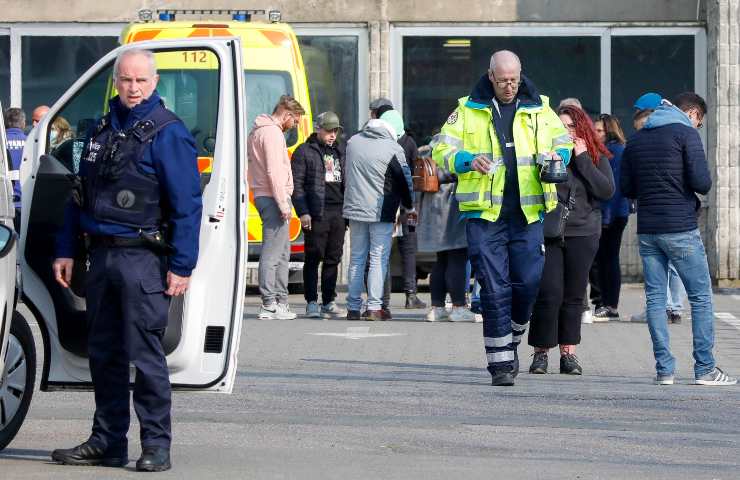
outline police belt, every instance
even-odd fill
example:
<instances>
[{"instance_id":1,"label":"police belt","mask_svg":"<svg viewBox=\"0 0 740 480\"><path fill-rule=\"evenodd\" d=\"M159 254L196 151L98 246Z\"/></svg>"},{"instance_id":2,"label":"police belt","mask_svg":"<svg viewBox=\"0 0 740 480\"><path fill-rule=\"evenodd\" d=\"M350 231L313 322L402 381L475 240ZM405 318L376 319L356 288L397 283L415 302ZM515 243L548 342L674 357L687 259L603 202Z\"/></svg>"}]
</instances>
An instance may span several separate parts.
<instances>
[{"instance_id":1,"label":"police belt","mask_svg":"<svg viewBox=\"0 0 740 480\"><path fill-rule=\"evenodd\" d=\"M89 246L91 249L100 248L150 248L150 243L142 238L131 238L106 235L89 235Z\"/></svg>"}]
</instances>

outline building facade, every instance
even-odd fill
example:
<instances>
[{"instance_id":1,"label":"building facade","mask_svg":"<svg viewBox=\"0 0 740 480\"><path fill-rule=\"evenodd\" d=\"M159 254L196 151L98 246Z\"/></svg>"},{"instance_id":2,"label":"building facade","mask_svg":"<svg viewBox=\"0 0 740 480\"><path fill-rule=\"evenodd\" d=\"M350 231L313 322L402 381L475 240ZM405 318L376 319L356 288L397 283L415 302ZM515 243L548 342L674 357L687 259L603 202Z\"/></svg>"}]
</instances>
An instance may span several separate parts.
<instances>
[{"instance_id":1,"label":"building facade","mask_svg":"<svg viewBox=\"0 0 740 480\"><path fill-rule=\"evenodd\" d=\"M190 1L124 0L111 4L89 0L71 2L0 0L0 6L6 14L0 28L0 98L5 106L21 106L29 113L36 104L51 104L84 70L117 44L117 37L125 23L137 20L140 9L252 8L281 11L282 19L295 27L308 71L314 113L330 109L339 112L348 131L356 130L366 121L368 100L387 95L402 112L408 128L421 145L444 122L459 96L467 95L475 82L485 71L491 51L507 47L521 55L524 71L556 105L564 97L579 97L589 114L612 113L619 117L628 134L632 131L630 119L634 100L645 91L656 91L667 97L690 89L707 98L710 111L702 134L715 184L702 206L701 223L713 276L720 286L740 286L740 21L739 0L596 0L589 2L577 0L460 0L452 3L435 0L370 0L363 2L312 0L239 1L201 2ZM633 219L624 235L623 274L638 279L641 272Z\"/></svg>"}]
</instances>

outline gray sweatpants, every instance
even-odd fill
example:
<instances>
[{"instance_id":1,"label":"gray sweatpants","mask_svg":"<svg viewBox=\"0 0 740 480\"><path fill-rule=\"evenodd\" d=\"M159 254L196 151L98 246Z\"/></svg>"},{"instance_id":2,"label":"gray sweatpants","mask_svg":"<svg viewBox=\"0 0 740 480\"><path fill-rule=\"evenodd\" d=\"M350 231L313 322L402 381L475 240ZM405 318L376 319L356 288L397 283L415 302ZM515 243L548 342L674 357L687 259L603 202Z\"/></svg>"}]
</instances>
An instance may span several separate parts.
<instances>
[{"instance_id":1,"label":"gray sweatpants","mask_svg":"<svg viewBox=\"0 0 740 480\"><path fill-rule=\"evenodd\" d=\"M262 222L262 242L258 273L260 291L263 305L267 306L277 303L288 304L288 296L289 267L290 249L289 224L282 219L280 210L276 202L272 197L262 196L255 197L254 201Z\"/></svg>"}]
</instances>

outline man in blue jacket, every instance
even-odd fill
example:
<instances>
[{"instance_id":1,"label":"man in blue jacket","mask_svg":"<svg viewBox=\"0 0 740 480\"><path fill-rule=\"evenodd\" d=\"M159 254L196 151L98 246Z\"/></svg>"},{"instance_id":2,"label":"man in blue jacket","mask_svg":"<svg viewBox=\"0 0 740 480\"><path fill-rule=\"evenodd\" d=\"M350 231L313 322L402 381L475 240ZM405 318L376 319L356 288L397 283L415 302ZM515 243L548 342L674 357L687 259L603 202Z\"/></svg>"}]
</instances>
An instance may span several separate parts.
<instances>
[{"instance_id":1,"label":"man in blue jacket","mask_svg":"<svg viewBox=\"0 0 740 480\"><path fill-rule=\"evenodd\" d=\"M675 360L670 350L666 311L667 265L669 261L673 263L686 288L692 311L693 354L695 382L702 385L734 385L738 380L729 376L716 366L713 355L714 331L714 318L711 282L705 250L697 225L697 210L700 202L696 194L708 194L712 183L705 154L697 129L701 128L707 109L705 101L694 93L687 92L677 96L672 105L666 102L656 108L643 127L629 139L623 155L621 177L621 189L624 197L637 199L638 205L637 216L640 253L643 263L647 308L647 319L656 360L656 384L669 385L674 383Z\"/></svg>"},{"instance_id":2,"label":"man in blue jacket","mask_svg":"<svg viewBox=\"0 0 740 480\"><path fill-rule=\"evenodd\" d=\"M14 224L17 232L20 232L21 194L21 188L19 178L19 171L26 139L24 131L26 124L26 119L25 114L21 108L8 108L5 112L4 119L6 130L7 148L10 158L10 171L13 189L13 198L15 210Z\"/></svg>"},{"instance_id":3,"label":"man in blue jacket","mask_svg":"<svg viewBox=\"0 0 740 480\"><path fill-rule=\"evenodd\" d=\"M81 188L76 191L66 209L64 227L57 239L57 257L53 265L55 280L67 289L72 279L75 245L79 232L85 235L89 244L86 289L88 332L88 353L96 407L91 434L88 440L75 448L55 450L51 459L64 464L121 467L127 466L127 432L129 428L129 363L136 368L133 399L141 430L142 454L135 467L141 471L162 471L170 468L171 421L171 387L162 341L167 324L170 298L185 293L197 261L202 202L195 141L182 121L165 107L156 89L158 79L153 53L136 49L122 52L114 64L114 83L119 95L109 101L110 112L99 121L83 152L79 177Z\"/></svg>"}]
</instances>

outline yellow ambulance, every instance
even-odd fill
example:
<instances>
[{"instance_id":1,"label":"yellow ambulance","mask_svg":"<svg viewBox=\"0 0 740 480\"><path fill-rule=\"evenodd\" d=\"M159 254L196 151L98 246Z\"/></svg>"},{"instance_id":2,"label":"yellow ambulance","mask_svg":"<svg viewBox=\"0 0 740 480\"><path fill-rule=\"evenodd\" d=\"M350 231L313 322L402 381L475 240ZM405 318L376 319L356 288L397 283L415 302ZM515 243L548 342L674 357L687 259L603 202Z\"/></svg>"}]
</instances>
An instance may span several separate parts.
<instances>
[{"instance_id":1,"label":"yellow ambulance","mask_svg":"<svg viewBox=\"0 0 740 480\"><path fill-rule=\"evenodd\" d=\"M128 25L121 33L120 44L127 44L140 41L174 39L193 37L218 37L235 36L241 39L246 90L246 108L250 129L255 118L261 113L270 113L281 95L288 94L296 98L307 111L297 128L285 134L290 155L313 132L313 125L306 72L296 36L289 24L281 23L279 11L249 10L159 10L140 12L140 21ZM204 182L208 182L213 156L210 144L215 126L202 125L202 106L190 105L181 92L187 89L208 88L198 82L198 73L217 69L215 58L207 51L189 51L171 55L157 54L157 64L160 77L158 90L166 105L180 116L194 135L199 151L199 168ZM261 250L261 222L250 191L248 218L248 256L250 267L254 267ZM290 223L291 253L291 281L300 281L299 271L302 267L304 247L300 222L294 211ZM225 16L227 21L202 20L184 21L182 17L212 18ZM252 19L258 15L267 15L268 21ZM166 75L169 69L178 75ZM202 92L198 92L197 97L202 101ZM178 104L173 104L169 99L176 99Z\"/></svg>"}]
</instances>

